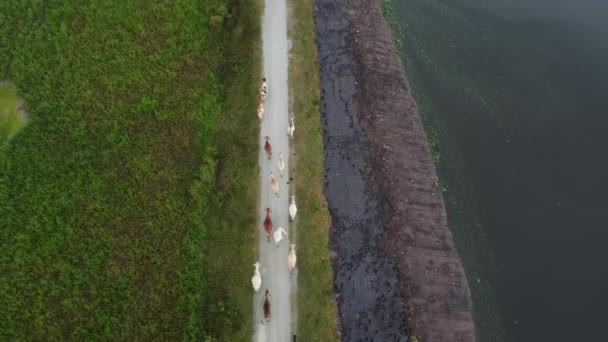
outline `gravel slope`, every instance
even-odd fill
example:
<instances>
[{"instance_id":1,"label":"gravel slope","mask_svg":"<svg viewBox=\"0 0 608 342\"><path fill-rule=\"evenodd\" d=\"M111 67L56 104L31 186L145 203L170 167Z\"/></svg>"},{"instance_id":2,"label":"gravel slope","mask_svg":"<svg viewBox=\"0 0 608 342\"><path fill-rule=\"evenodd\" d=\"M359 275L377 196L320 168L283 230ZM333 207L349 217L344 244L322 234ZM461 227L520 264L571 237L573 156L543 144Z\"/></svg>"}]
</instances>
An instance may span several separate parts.
<instances>
[{"instance_id":1,"label":"gravel slope","mask_svg":"<svg viewBox=\"0 0 608 342\"><path fill-rule=\"evenodd\" d=\"M409 335L416 335L421 341L460 342L475 341L475 329L471 314L471 301L467 280L459 260L448 225L442 196L424 131L399 58L395 51L390 31L377 0L351 0L347 1L315 0L315 20L321 72L321 100L326 172L325 192L332 217L330 244L333 254L334 281L344 341L406 341Z\"/></svg>"}]
</instances>

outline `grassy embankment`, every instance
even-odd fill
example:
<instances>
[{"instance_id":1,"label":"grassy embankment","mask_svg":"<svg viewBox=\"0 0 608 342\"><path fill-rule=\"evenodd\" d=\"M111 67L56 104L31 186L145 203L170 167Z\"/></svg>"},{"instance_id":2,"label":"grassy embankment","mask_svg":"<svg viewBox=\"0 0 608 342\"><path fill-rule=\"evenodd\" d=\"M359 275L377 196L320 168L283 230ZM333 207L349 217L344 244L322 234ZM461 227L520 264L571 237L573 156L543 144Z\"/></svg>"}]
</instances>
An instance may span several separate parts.
<instances>
[{"instance_id":1,"label":"grassy embankment","mask_svg":"<svg viewBox=\"0 0 608 342\"><path fill-rule=\"evenodd\" d=\"M79 1L26 1L8 0L0 2L0 79L10 79L27 105L31 123L0 149L0 339L27 338L45 340L76 339L165 340L245 340L251 335L251 266L255 253L255 205L257 197L257 121L254 116L260 72L260 1L231 0L183 1L151 4L145 1L100 1L84 4Z\"/></svg>"},{"instance_id":2,"label":"grassy embankment","mask_svg":"<svg viewBox=\"0 0 608 342\"><path fill-rule=\"evenodd\" d=\"M298 324L298 338L304 341L338 341L337 318L336 306L333 295L333 278L328 240L329 236L330 216L323 193L324 178L323 140L320 119L320 96L319 71L312 6L314 2L305 0L294 0L290 5L289 36L292 42L289 69L289 81L291 105L291 112L295 115L296 131L294 135L296 156L293 160L296 169L295 183L298 206L297 231L297 243L299 275L298 294L299 319Z\"/></svg>"}]
</instances>

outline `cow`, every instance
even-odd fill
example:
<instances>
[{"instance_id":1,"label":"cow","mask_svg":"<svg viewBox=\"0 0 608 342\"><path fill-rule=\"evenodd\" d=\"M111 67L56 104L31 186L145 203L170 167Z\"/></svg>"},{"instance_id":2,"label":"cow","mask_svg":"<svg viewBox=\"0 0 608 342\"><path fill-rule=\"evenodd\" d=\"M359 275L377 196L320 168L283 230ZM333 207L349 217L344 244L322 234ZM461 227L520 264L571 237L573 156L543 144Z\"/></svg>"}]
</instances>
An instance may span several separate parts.
<instances>
[{"instance_id":1,"label":"cow","mask_svg":"<svg viewBox=\"0 0 608 342\"><path fill-rule=\"evenodd\" d=\"M270 208L267 208L265 209L266 213L265 219L263 223L263 224L267 237L267 241L270 242L270 235L272 231L273 225L271 218L271 212L272 212Z\"/></svg>"},{"instance_id":2,"label":"cow","mask_svg":"<svg viewBox=\"0 0 608 342\"><path fill-rule=\"evenodd\" d=\"M267 321L269 321L271 317L271 307L270 298L271 298L268 288L265 293L265 297L263 306L264 316Z\"/></svg>"},{"instance_id":3,"label":"cow","mask_svg":"<svg viewBox=\"0 0 608 342\"><path fill-rule=\"evenodd\" d=\"M261 277L259 270L260 265L259 261L252 265L255 267L254 274L254 275L252 278L252 284L255 292L257 292L259 290L261 283L262 280Z\"/></svg>"},{"instance_id":4,"label":"cow","mask_svg":"<svg viewBox=\"0 0 608 342\"><path fill-rule=\"evenodd\" d=\"M278 182L275 177L273 172L271 172L270 175L271 186L274 193L278 198L279 196L279 186Z\"/></svg>"},{"instance_id":5,"label":"cow","mask_svg":"<svg viewBox=\"0 0 608 342\"><path fill-rule=\"evenodd\" d=\"M272 152L272 148L269 142L270 139L269 136L266 136L264 137L265 141L264 149L269 161L271 158Z\"/></svg>"}]
</instances>

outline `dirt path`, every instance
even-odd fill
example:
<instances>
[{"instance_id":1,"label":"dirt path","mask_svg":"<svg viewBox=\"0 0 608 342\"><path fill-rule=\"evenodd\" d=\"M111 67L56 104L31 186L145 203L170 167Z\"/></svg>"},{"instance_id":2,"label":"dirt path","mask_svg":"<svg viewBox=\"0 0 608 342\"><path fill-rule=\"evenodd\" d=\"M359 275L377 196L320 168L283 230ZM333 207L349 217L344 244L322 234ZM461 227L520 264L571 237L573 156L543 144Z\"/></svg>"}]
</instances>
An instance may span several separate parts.
<instances>
[{"instance_id":1,"label":"dirt path","mask_svg":"<svg viewBox=\"0 0 608 342\"><path fill-rule=\"evenodd\" d=\"M265 103L265 111L261 126L259 163L261 180L259 228L259 243L262 283L259 293L254 298L254 312L256 325L256 337L259 332L259 325L263 318L262 306L264 293L267 288L271 295L272 316L269 322L264 321L265 334L268 341L290 341L292 334L292 311L291 300L297 278L289 273L287 261L291 239L296 233L290 230L288 220L289 191L288 178L290 149L287 133L289 115L288 108L288 49L286 0L265 0L265 8L262 20L262 31L264 55L264 73L267 80L268 91ZM276 247L273 239L268 243L263 228L263 209L271 207L274 230L281 226L289 232L289 237L280 242L280 246ZM263 148L263 136L269 136L272 147L272 160L268 160ZM279 196L274 196L269 179L272 171L279 183ZM285 163L284 176L280 177L277 161L278 152L282 152Z\"/></svg>"}]
</instances>

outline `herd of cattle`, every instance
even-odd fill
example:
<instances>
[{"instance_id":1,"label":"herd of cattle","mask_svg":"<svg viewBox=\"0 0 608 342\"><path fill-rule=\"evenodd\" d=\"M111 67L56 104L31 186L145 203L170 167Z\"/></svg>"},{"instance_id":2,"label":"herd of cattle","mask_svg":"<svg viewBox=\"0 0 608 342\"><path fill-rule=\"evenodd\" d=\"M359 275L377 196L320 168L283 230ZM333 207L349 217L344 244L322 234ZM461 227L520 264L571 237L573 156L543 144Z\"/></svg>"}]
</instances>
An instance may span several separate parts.
<instances>
[{"instance_id":1,"label":"herd of cattle","mask_svg":"<svg viewBox=\"0 0 608 342\"><path fill-rule=\"evenodd\" d=\"M272 214L271 208L265 208L265 217L263 221L263 227L269 243L271 234L277 247L284 238L288 236L287 232L283 227L279 227L273 231ZM264 104L268 89L265 78L263 78L260 90L261 99L257 111L257 118L261 121L264 114ZM255 267L254 274L251 281L255 292L258 292L261 286L262 280L260 272L261 263L257 262L253 265ZM271 295L267 288L264 297L263 308L264 318L269 322L271 315ZM288 258L288 267L291 273L295 268L297 259L295 249L296 245L291 243ZM292 222L295 218L297 213L297 209L295 201L295 196L291 195L289 209L289 221ZM269 136L264 136L264 150L269 161L272 159L272 149ZM270 177L271 188L275 196L279 197L279 183L272 171ZM280 176L283 177L283 172L285 168L285 162L283 158L283 154L279 151L277 161ZM294 118L291 116L287 129L287 134L292 140L295 129Z\"/></svg>"}]
</instances>

